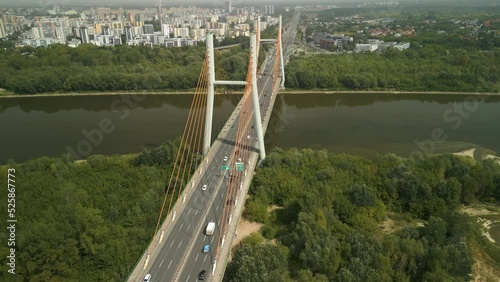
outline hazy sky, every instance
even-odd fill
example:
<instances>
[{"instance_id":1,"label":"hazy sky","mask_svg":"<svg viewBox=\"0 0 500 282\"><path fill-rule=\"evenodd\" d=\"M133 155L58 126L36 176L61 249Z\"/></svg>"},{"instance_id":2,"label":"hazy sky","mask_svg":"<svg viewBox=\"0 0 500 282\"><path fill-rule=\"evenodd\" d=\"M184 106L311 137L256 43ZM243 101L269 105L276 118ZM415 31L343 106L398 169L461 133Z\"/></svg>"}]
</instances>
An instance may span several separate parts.
<instances>
[{"instance_id":1,"label":"hazy sky","mask_svg":"<svg viewBox=\"0 0 500 282\"><path fill-rule=\"evenodd\" d=\"M80 5L107 6L105 5L122 6L133 5L138 7L153 6L157 4L159 0L0 0L0 7L10 6L51 7L58 4L62 6ZM295 5L328 4L362 2L386 2L381 0L233 0L232 3L233 7L270 4L283 5ZM167 7L170 6L191 5L195 4L210 7L223 7L226 0L162 0L163 6ZM421 2L440 2L444 1L453 2L468 2L472 3L483 2L495 2L495 0L439 0L435 1L425 0L412 0L412 2L418 1ZM399 2L407 2L411 0L399 0Z\"/></svg>"},{"instance_id":2,"label":"hazy sky","mask_svg":"<svg viewBox=\"0 0 500 282\"><path fill-rule=\"evenodd\" d=\"M159 2L156 0L0 0L0 6L14 5L15 6L26 6L28 5L32 7L41 6L53 6L59 3L59 5L70 5L75 4L77 5L86 4L97 5L95 4L106 5L118 5L134 4L138 6L152 6ZM233 6L247 6L265 4L272 4L281 5L290 3L295 5L300 4L306 4L307 1L309 4L324 3L355 2L363 1L368 2L376 0L352 0L346 1L318 0L314 1L286 0L232 0ZM196 4L207 6L224 6L225 0L162 0L163 5L166 6Z\"/></svg>"}]
</instances>

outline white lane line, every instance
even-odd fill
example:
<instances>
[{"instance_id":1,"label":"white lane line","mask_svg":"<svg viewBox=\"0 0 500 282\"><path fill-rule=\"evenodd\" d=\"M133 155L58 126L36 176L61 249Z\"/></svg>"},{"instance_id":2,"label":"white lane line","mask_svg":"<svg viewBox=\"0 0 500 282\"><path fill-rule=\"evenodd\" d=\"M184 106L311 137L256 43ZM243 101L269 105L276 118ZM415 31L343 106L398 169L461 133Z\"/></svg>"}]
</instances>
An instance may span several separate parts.
<instances>
[{"instance_id":1,"label":"white lane line","mask_svg":"<svg viewBox=\"0 0 500 282\"><path fill-rule=\"evenodd\" d=\"M190 224L187 228L187 230L189 230L191 226Z\"/></svg>"},{"instance_id":2,"label":"white lane line","mask_svg":"<svg viewBox=\"0 0 500 282\"><path fill-rule=\"evenodd\" d=\"M169 247L169 248L172 247L173 244L175 240L173 240Z\"/></svg>"},{"instance_id":3,"label":"white lane line","mask_svg":"<svg viewBox=\"0 0 500 282\"><path fill-rule=\"evenodd\" d=\"M188 211L187 215L189 215L192 209L190 208Z\"/></svg>"},{"instance_id":4,"label":"white lane line","mask_svg":"<svg viewBox=\"0 0 500 282\"><path fill-rule=\"evenodd\" d=\"M216 210L218 210L220 205L219 204L216 208Z\"/></svg>"},{"instance_id":5,"label":"white lane line","mask_svg":"<svg viewBox=\"0 0 500 282\"><path fill-rule=\"evenodd\" d=\"M204 202L204 198L203 197L201 201Z\"/></svg>"},{"instance_id":6,"label":"white lane line","mask_svg":"<svg viewBox=\"0 0 500 282\"><path fill-rule=\"evenodd\" d=\"M198 210L196 210L195 215L196 216L198 212Z\"/></svg>"},{"instance_id":7,"label":"white lane line","mask_svg":"<svg viewBox=\"0 0 500 282\"><path fill-rule=\"evenodd\" d=\"M171 260L167 268L168 269L169 269L173 261L174 260Z\"/></svg>"},{"instance_id":8,"label":"white lane line","mask_svg":"<svg viewBox=\"0 0 500 282\"><path fill-rule=\"evenodd\" d=\"M160 268L164 261L165 260L162 260L158 268Z\"/></svg>"},{"instance_id":9,"label":"white lane line","mask_svg":"<svg viewBox=\"0 0 500 282\"><path fill-rule=\"evenodd\" d=\"M195 199L196 202L198 198L198 195Z\"/></svg>"},{"instance_id":10,"label":"white lane line","mask_svg":"<svg viewBox=\"0 0 500 282\"><path fill-rule=\"evenodd\" d=\"M214 237L212 237L210 243L212 243L214 239Z\"/></svg>"},{"instance_id":11,"label":"white lane line","mask_svg":"<svg viewBox=\"0 0 500 282\"><path fill-rule=\"evenodd\" d=\"M196 261L197 261L199 254L197 254L195 260Z\"/></svg>"},{"instance_id":12,"label":"white lane line","mask_svg":"<svg viewBox=\"0 0 500 282\"><path fill-rule=\"evenodd\" d=\"M183 223L180 227L181 230L183 226Z\"/></svg>"},{"instance_id":13,"label":"white lane line","mask_svg":"<svg viewBox=\"0 0 500 282\"><path fill-rule=\"evenodd\" d=\"M182 241L181 241L178 246L179 249L182 244Z\"/></svg>"},{"instance_id":14,"label":"white lane line","mask_svg":"<svg viewBox=\"0 0 500 282\"><path fill-rule=\"evenodd\" d=\"M186 281L187 282L189 280L190 276L189 274L188 277Z\"/></svg>"},{"instance_id":15,"label":"white lane line","mask_svg":"<svg viewBox=\"0 0 500 282\"><path fill-rule=\"evenodd\" d=\"M204 262L205 262L208 256L205 256Z\"/></svg>"}]
</instances>

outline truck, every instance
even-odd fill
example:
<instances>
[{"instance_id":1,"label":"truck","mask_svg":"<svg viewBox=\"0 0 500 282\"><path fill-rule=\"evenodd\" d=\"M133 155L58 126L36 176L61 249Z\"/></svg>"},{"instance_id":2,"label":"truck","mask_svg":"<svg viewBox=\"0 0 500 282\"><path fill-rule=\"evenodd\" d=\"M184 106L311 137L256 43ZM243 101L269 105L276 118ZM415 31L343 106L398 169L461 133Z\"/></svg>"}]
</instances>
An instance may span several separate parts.
<instances>
[{"instance_id":1,"label":"truck","mask_svg":"<svg viewBox=\"0 0 500 282\"><path fill-rule=\"evenodd\" d=\"M205 233L208 236L210 236L214 234L215 228L215 222L209 222L206 228Z\"/></svg>"}]
</instances>

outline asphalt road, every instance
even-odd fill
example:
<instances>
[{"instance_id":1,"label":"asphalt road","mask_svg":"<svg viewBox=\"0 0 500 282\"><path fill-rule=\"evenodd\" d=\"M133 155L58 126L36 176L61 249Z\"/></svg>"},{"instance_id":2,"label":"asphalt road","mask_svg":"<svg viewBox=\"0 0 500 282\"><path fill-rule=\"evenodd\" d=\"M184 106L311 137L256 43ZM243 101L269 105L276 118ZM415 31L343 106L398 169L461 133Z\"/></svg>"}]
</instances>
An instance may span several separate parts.
<instances>
[{"instance_id":1,"label":"asphalt road","mask_svg":"<svg viewBox=\"0 0 500 282\"><path fill-rule=\"evenodd\" d=\"M178 214L169 236L165 238L156 260L150 262L144 274L149 273L152 277L152 281L159 281L163 282L174 281L177 274L177 281L198 281L199 272L206 269L205 280L208 280L213 266L219 233L219 227L225 203L225 195L229 179L224 178L224 174L230 171L222 171L221 166L230 164L234 147L239 119L239 107L233 113L223 128L219 138L215 140L213 146L219 146L212 159L202 164L204 168L199 182L195 183L195 190L191 197L186 200L186 206L182 214ZM272 111L269 107L272 91L273 71L275 56L273 51L268 55L266 67L257 79L259 92L259 100L262 119ZM283 35L283 46L287 46L285 42L292 42L295 35L295 28L289 28ZM216 222L216 229L213 236L206 236L204 232L209 221ZM210 251L206 253L201 252L206 244L210 245ZM290 55L288 49L284 49L285 63ZM290 26L294 27L298 21L298 17L295 17ZM254 142L256 133L252 127L251 134ZM206 184L208 190L202 191L202 186ZM227 156L229 161L222 161ZM243 172L232 171L233 174ZM241 160L246 164L246 160Z\"/></svg>"}]
</instances>

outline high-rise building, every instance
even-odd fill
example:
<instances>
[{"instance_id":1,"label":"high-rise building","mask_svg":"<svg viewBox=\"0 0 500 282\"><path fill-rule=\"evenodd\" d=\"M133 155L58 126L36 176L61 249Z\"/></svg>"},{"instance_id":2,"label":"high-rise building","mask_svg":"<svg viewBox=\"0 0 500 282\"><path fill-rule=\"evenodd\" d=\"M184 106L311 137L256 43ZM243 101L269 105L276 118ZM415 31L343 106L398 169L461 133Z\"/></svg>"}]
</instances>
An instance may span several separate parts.
<instances>
[{"instance_id":1,"label":"high-rise building","mask_svg":"<svg viewBox=\"0 0 500 282\"><path fill-rule=\"evenodd\" d=\"M226 1L226 11L227 13L231 13L232 11L232 6L231 1Z\"/></svg>"},{"instance_id":2,"label":"high-rise building","mask_svg":"<svg viewBox=\"0 0 500 282\"><path fill-rule=\"evenodd\" d=\"M80 32L80 37L82 41L83 44L91 43L90 42L88 31L88 28L85 26L83 26L79 28Z\"/></svg>"},{"instance_id":3,"label":"high-rise building","mask_svg":"<svg viewBox=\"0 0 500 282\"><path fill-rule=\"evenodd\" d=\"M265 5L264 10L266 15L269 14L274 14L274 5Z\"/></svg>"},{"instance_id":4,"label":"high-rise building","mask_svg":"<svg viewBox=\"0 0 500 282\"><path fill-rule=\"evenodd\" d=\"M125 26L124 31L126 40L129 41L127 40L132 40L133 38L132 27L130 25L126 25L128 26Z\"/></svg>"},{"instance_id":5,"label":"high-rise building","mask_svg":"<svg viewBox=\"0 0 500 282\"><path fill-rule=\"evenodd\" d=\"M144 27L145 34L153 34L154 32L154 26L151 24L145 24Z\"/></svg>"},{"instance_id":6,"label":"high-rise building","mask_svg":"<svg viewBox=\"0 0 500 282\"><path fill-rule=\"evenodd\" d=\"M102 35L111 35L111 30L110 26L106 25L102 25L104 26L101 26L102 31Z\"/></svg>"},{"instance_id":7,"label":"high-rise building","mask_svg":"<svg viewBox=\"0 0 500 282\"><path fill-rule=\"evenodd\" d=\"M170 25L168 24L162 24L161 27L162 35L166 37L166 38L170 38Z\"/></svg>"},{"instance_id":8,"label":"high-rise building","mask_svg":"<svg viewBox=\"0 0 500 282\"><path fill-rule=\"evenodd\" d=\"M180 38L185 38L189 37L189 29L187 28L174 28L174 37L177 38L182 37Z\"/></svg>"},{"instance_id":9,"label":"high-rise building","mask_svg":"<svg viewBox=\"0 0 500 282\"><path fill-rule=\"evenodd\" d=\"M159 0L158 7L158 16L160 20L160 24L163 24L163 18L162 20L163 11L162 4L161 0Z\"/></svg>"},{"instance_id":10,"label":"high-rise building","mask_svg":"<svg viewBox=\"0 0 500 282\"><path fill-rule=\"evenodd\" d=\"M0 21L0 38L2 38L6 37L6 33L5 28L3 22Z\"/></svg>"}]
</instances>

